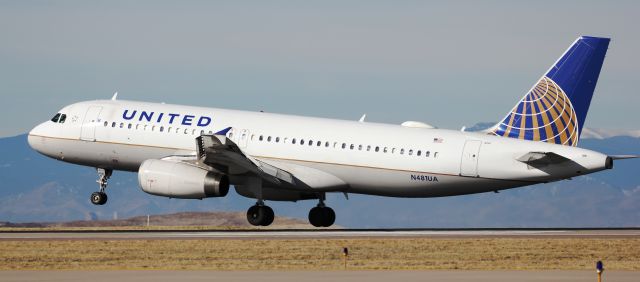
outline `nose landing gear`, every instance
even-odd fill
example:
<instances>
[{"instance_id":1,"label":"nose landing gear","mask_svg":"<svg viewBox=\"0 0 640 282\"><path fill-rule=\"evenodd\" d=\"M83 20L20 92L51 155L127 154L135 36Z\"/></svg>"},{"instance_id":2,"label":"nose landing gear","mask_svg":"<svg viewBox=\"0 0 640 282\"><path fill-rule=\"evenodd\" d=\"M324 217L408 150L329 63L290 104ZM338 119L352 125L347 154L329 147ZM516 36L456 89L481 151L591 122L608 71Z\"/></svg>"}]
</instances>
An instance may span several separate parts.
<instances>
[{"instance_id":1,"label":"nose landing gear","mask_svg":"<svg viewBox=\"0 0 640 282\"><path fill-rule=\"evenodd\" d=\"M91 202L95 205L104 205L107 201L108 198L106 193L104 192L107 186L108 180L111 176L113 171L108 169L97 168L97 172L99 177L97 181L96 181L99 185L99 191L92 193L90 198Z\"/></svg>"}]
</instances>

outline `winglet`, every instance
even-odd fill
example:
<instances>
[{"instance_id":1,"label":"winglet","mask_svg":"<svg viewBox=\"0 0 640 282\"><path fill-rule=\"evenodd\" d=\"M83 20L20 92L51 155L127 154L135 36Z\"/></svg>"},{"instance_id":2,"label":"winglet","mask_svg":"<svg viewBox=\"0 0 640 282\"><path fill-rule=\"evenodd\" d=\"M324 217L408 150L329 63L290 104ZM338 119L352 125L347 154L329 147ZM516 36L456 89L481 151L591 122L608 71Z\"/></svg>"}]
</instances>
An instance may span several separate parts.
<instances>
[{"instance_id":1,"label":"winglet","mask_svg":"<svg viewBox=\"0 0 640 282\"><path fill-rule=\"evenodd\" d=\"M228 127L215 133L215 135L226 135L232 128L233 127Z\"/></svg>"},{"instance_id":2,"label":"winglet","mask_svg":"<svg viewBox=\"0 0 640 282\"><path fill-rule=\"evenodd\" d=\"M359 122L361 122L361 123L365 121L366 115L367 114L363 114L361 118L360 117Z\"/></svg>"},{"instance_id":3,"label":"winglet","mask_svg":"<svg viewBox=\"0 0 640 282\"><path fill-rule=\"evenodd\" d=\"M117 100L118 92L115 92L111 99L112 100L114 101Z\"/></svg>"}]
</instances>

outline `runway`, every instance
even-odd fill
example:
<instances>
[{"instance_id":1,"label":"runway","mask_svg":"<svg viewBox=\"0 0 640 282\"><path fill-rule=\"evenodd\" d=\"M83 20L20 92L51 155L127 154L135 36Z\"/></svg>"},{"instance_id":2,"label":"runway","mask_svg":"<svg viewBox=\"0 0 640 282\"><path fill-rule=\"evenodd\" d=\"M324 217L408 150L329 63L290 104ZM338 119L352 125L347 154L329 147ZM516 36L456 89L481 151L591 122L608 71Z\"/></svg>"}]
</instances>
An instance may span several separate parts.
<instances>
[{"instance_id":1,"label":"runway","mask_svg":"<svg viewBox=\"0 0 640 282\"><path fill-rule=\"evenodd\" d=\"M627 229L465 229L386 229L368 230L364 229L324 230L310 230L306 229L298 230L271 230L267 229L245 230L208 230L186 231L173 230L157 231L142 230L138 231L117 230L91 231L6 231L0 232L0 240L18 241L23 240L213 240L244 239L248 240L299 239L333 239L382 238L502 238L506 237L525 238L538 237L543 238L640 238L640 229L634 228Z\"/></svg>"},{"instance_id":2,"label":"runway","mask_svg":"<svg viewBox=\"0 0 640 282\"><path fill-rule=\"evenodd\" d=\"M90 280L94 282L111 281L126 282L130 281L145 282L174 281L255 281L269 282L300 281L310 282L339 281L366 281L371 282L404 281L408 282L412 281L471 282L482 282L486 281L497 282L503 281L508 282L514 281L529 282L550 281L569 282L596 281L596 271L0 271L0 281L83 281ZM631 271L605 271L603 281L636 282L640 273Z\"/></svg>"}]
</instances>

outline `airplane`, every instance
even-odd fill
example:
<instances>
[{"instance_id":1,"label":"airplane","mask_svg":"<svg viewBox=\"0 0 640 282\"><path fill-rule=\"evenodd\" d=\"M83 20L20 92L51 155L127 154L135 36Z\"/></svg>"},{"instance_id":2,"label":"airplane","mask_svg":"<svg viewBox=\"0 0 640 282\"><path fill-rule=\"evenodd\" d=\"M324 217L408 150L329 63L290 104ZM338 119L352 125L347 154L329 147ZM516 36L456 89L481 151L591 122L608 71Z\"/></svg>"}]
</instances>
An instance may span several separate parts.
<instances>
[{"instance_id":1,"label":"airplane","mask_svg":"<svg viewBox=\"0 0 640 282\"><path fill-rule=\"evenodd\" d=\"M408 121L400 125L365 122L365 115L359 121L353 121L234 110L118 100L116 92L111 100L84 101L64 107L50 120L36 126L28 133L28 142L32 148L44 155L61 161L97 168L99 190L91 194L90 200L95 206L107 203L107 181L115 170L137 172L139 185L144 192L154 195L182 199L198 199L227 196L231 185L239 195L257 200L247 211L247 221L254 226L269 226L274 220L274 211L264 201L285 201L318 200L318 205L309 211L308 220L314 227L328 227L334 224L337 215L325 202L327 193L362 194L392 197L439 197L498 191L511 188L563 180L612 168L614 160L640 157L632 155L609 156L602 153L577 147L589 107L609 43L609 38L580 36L562 55L500 122L485 130L476 132L440 129L422 122Z\"/></svg>"}]
</instances>

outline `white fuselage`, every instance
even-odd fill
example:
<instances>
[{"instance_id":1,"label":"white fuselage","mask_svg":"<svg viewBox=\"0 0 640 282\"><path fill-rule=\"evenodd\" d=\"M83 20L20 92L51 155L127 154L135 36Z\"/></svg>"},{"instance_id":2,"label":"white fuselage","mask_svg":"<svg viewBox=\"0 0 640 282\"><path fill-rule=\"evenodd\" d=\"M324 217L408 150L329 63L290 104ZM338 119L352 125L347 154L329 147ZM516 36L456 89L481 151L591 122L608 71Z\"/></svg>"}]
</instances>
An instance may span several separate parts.
<instances>
[{"instance_id":1,"label":"white fuselage","mask_svg":"<svg viewBox=\"0 0 640 282\"><path fill-rule=\"evenodd\" d=\"M293 116L276 114L129 101L102 100L77 103L66 107L59 112L68 115L64 123L44 122L29 133L29 143L33 148L50 157L72 163L94 167L117 170L136 171L145 160L179 156L194 156L196 149L195 138L202 134L212 134L229 127L233 128L227 134L247 155L285 170L312 184L312 188L324 192L343 192L402 197L434 197L494 191L544 182L555 181L606 169L607 155L581 148L493 136L488 134L427 128L415 128L396 125ZM561 164L553 164L541 169L531 167L517 159L530 152L552 152L572 160ZM231 184L238 184L238 180L231 177Z\"/></svg>"}]
</instances>

